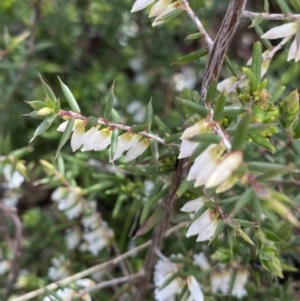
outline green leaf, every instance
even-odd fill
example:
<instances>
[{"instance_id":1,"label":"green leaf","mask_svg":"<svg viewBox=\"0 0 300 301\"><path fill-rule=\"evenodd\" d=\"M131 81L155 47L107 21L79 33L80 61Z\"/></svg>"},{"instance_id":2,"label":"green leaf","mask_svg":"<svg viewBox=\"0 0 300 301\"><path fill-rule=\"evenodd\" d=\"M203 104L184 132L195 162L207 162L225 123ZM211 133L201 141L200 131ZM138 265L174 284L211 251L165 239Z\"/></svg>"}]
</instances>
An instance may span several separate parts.
<instances>
[{"instance_id":1,"label":"green leaf","mask_svg":"<svg viewBox=\"0 0 300 301\"><path fill-rule=\"evenodd\" d=\"M238 106L232 106L228 107L225 107L224 110L224 116L233 117L237 116L246 112L247 111L243 108Z\"/></svg>"},{"instance_id":2,"label":"green leaf","mask_svg":"<svg viewBox=\"0 0 300 301\"><path fill-rule=\"evenodd\" d=\"M290 9L287 4L286 1L287 0L276 0L276 1L278 4L280 8L284 15L285 13L286 15L291 13Z\"/></svg>"},{"instance_id":3,"label":"green leaf","mask_svg":"<svg viewBox=\"0 0 300 301\"><path fill-rule=\"evenodd\" d=\"M238 71L237 70L231 61L228 57L229 56L225 55L225 63L226 65L235 77L238 77L239 75Z\"/></svg>"},{"instance_id":4,"label":"green leaf","mask_svg":"<svg viewBox=\"0 0 300 301\"><path fill-rule=\"evenodd\" d=\"M48 123L52 124L55 119L57 116L58 115L54 112L48 116L47 121Z\"/></svg>"},{"instance_id":5,"label":"green leaf","mask_svg":"<svg viewBox=\"0 0 300 301\"><path fill-rule=\"evenodd\" d=\"M226 96L227 96L225 92L222 92L219 96L216 101L216 104L214 108L213 119L215 121L222 121L224 114L224 109L226 102Z\"/></svg>"},{"instance_id":6,"label":"green leaf","mask_svg":"<svg viewBox=\"0 0 300 301\"><path fill-rule=\"evenodd\" d=\"M203 38L203 34L199 32L195 33L194 33L187 36L184 40L190 40Z\"/></svg>"},{"instance_id":7,"label":"green leaf","mask_svg":"<svg viewBox=\"0 0 300 301\"><path fill-rule=\"evenodd\" d=\"M195 103L199 103L200 101L200 96L199 92L194 90L193 92L192 90L192 98Z\"/></svg>"},{"instance_id":8,"label":"green leaf","mask_svg":"<svg viewBox=\"0 0 300 301\"><path fill-rule=\"evenodd\" d=\"M138 230L135 235L134 239L145 234L151 230L159 221L163 219L166 213L166 211L159 207L146 221Z\"/></svg>"},{"instance_id":9,"label":"green leaf","mask_svg":"<svg viewBox=\"0 0 300 301\"><path fill-rule=\"evenodd\" d=\"M168 136L165 140L166 144L169 144L179 140L182 135L182 133L178 133L174 134L170 136Z\"/></svg>"},{"instance_id":10,"label":"green leaf","mask_svg":"<svg viewBox=\"0 0 300 301\"><path fill-rule=\"evenodd\" d=\"M250 202L250 206L252 210L250 211L252 211L257 222L258 223L260 224L262 216L262 212L260 202L256 196L257 195L253 195L251 200Z\"/></svg>"},{"instance_id":11,"label":"green leaf","mask_svg":"<svg viewBox=\"0 0 300 301\"><path fill-rule=\"evenodd\" d=\"M172 274L169 276L167 278L159 288L159 290L162 290L163 289L170 284L173 280L177 278L178 277L175 273L173 274Z\"/></svg>"},{"instance_id":12,"label":"green leaf","mask_svg":"<svg viewBox=\"0 0 300 301\"><path fill-rule=\"evenodd\" d=\"M252 59L251 70L256 77L259 84L261 77L261 66L263 61L262 56L262 47L260 42L256 42L253 46L253 50Z\"/></svg>"},{"instance_id":13,"label":"green leaf","mask_svg":"<svg viewBox=\"0 0 300 301\"><path fill-rule=\"evenodd\" d=\"M269 1L268 0L264 0L264 11L268 13L269 11Z\"/></svg>"},{"instance_id":14,"label":"green leaf","mask_svg":"<svg viewBox=\"0 0 300 301\"><path fill-rule=\"evenodd\" d=\"M30 105L34 110L39 110L45 107L46 107L46 103L45 102L36 100L37 101L26 101L26 103Z\"/></svg>"},{"instance_id":15,"label":"green leaf","mask_svg":"<svg viewBox=\"0 0 300 301\"><path fill-rule=\"evenodd\" d=\"M193 182L194 181L188 181L187 178L184 178L184 179L181 183L176 192L176 195L178 198L184 195L185 192L192 186Z\"/></svg>"},{"instance_id":16,"label":"green leaf","mask_svg":"<svg viewBox=\"0 0 300 301\"><path fill-rule=\"evenodd\" d=\"M155 139L151 141L150 145L152 156L153 162L156 167L158 165L159 155L158 144L157 139L156 141Z\"/></svg>"},{"instance_id":17,"label":"green leaf","mask_svg":"<svg viewBox=\"0 0 300 301\"><path fill-rule=\"evenodd\" d=\"M255 25L255 30L258 36L261 37L264 33L260 26L259 25ZM266 48L270 49L272 46L272 45L268 39L261 39L263 43L266 47Z\"/></svg>"},{"instance_id":18,"label":"green leaf","mask_svg":"<svg viewBox=\"0 0 300 301\"><path fill-rule=\"evenodd\" d=\"M38 136L44 133L51 125L54 119L53 119L52 115L48 115L43 121L36 129L32 138L29 143L30 143ZM49 120L52 120L50 123Z\"/></svg>"},{"instance_id":19,"label":"green leaf","mask_svg":"<svg viewBox=\"0 0 300 301\"><path fill-rule=\"evenodd\" d=\"M262 134L256 133L251 133L253 134L249 134L249 135L253 142L264 148L269 151L273 154L275 153L276 149L267 137L260 135Z\"/></svg>"},{"instance_id":20,"label":"green leaf","mask_svg":"<svg viewBox=\"0 0 300 301\"><path fill-rule=\"evenodd\" d=\"M133 166L121 165L118 167L129 172L133 174L142 175L157 175L168 174L173 171L171 167L167 165L161 165L157 167L153 166L138 166L140 165Z\"/></svg>"},{"instance_id":21,"label":"green leaf","mask_svg":"<svg viewBox=\"0 0 300 301\"><path fill-rule=\"evenodd\" d=\"M117 123L119 123L121 119L121 118L117 111L113 108L112 109L111 114L111 118L112 122Z\"/></svg>"},{"instance_id":22,"label":"green leaf","mask_svg":"<svg viewBox=\"0 0 300 301\"><path fill-rule=\"evenodd\" d=\"M165 15L164 15L156 20L155 21L156 23L161 22L166 22L176 17L182 13L183 11L182 7L179 7L179 8ZM155 22L154 25L155 27Z\"/></svg>"},{"instance_id":23,"label":"green leaf","mask_svg":"<svg viewBox=\"0 0 300 301\"><path fill-rule=\"evenodd\" d=\"M49 97L54 104L56 104L57 100L57 99L53 91L52 90L46 83L42 78L40 74L40 77L42 85L44 92L45 93L47 97Z\"/></svg>"},{"instance_id":24,"label":"green leaf","mask_svg":"<svg viewBox=\"0 0 300 301\"><path fill-rule=\"evenodd\" d=\"M98 118L94 117L95 116L90 116L89 118L88 116L88 121L87 125L90 127L96 127L98 124Z\"/></svg>"},{"instance_id":25,"label":"green leaf","mask_svg":"<svg viewBox=\"0 0 300 301\"><path fill-rule=\"evenodd\" d=\"M201 142L210 144L213 143L215 143L216 144L220 142L222 138L216 134L214 133L203 133L205 134L198 135L188 140L193 141Z\"/></svg>"},{"instance_id":26,"label":"green leaf","mask_svg":"<svg viewBox=\"0 0 300 301\"><path fill-rule=\"evenodd\" d=\"M58 114L59 113L61 108L61 104L60 99L57 99L57 101L55 105L55 113Z\"/></svg>"},{"instance_id":27,"label":"green leaf","mask_svg":"<svg viewBox=\"0 0 300 301\"><path fill-rule=\"evenodd\" d=\"M147 124L146 123L143 123L139 124L134 124L132 127L132 132L137 133L141 132L146 130L147 126Z\"/></svg>"},{"instance_id":28,"label":"green leaf","mask_svg":"<svg viewBox=\"0 0 300 301\"><path fill-rule=\"evenodd\" d=\"M290 0L290 2L297 13L300 13L300 1L298 0Z\"/></svg>"},{"instance_id":29,"label":"green leaf","mask_svg":"<svg viewBox=\"0 0 300 301\"><path fill-rule=\"evenodd\" d=\"M190 100L176 98L182 103L183 107L184 106L203 117L206 117L209 113L209 109L201 105L197 104L194 102Z\"/></svg>"},{"instance_id":30,"label":"green leaf","mask_svg":"<svg viewBox=\"0 0 300 301\"><path fill-rule=\"evenodd\" d=\"M225 225L226 224L224 219L222 219L218 224L213 236L210 242L209 241L209 245L221 232L223 232Z\"/></svg>"},{"instance_id":31,"label":"green leaf","mask_svg":"<svg viewBox=\"0 0 300 301\"><path fill-rule=\"evenodd\" d=\"M45 117L46 116L42 116L37 113L39 111L33 111L27 114L23 114L22 116L30 117L36 119L44 119Z\"/></svg>"},{"instance_id":32,"label":"green leaf","mask_svg":"<svg viewBox=\"0 0 300 301\"><path fill-rule=\"evenodd\" d=\"M68 87L61 81L59 77L58 78L60 82L63 93L66 98L67 101L70 107L73 112L80 113L80 109L78 104L72 93Z\"/></svg>"},{"instance_id":33,"label":"green leaf","mask_svg":"<svg viewBox=\"0 0 300 301\"><path fill-rule=\"evenodd\" d=\"M119 195L115 204L112 215L112 218L116 218L119 214L121 210L122 205L125 200L127 200L127 196L125 195Z\"/></svg>"},{"instance_id":34,"label":"green leaf","mask_svg":"<svg viewBox=\"0 0 300 301\"><path fill-rule=\"evenodd\" d=\"M75 119L72 119L68 121L65 131L63 133L59 143L55 158L57 158L58 155L60 151L65 144L68 140L70 138L75 121Z\"/></svg>"},{"instance_id":35,"label":"green leaf","mask_svg":"<svg viewBox=\"0 0 300 301\"><path fill-rule=\"evenodd\" d=\"M235 233L245 240L247 242L252 245L255 245L248 235L241 229L237 229L236 228Z\"/></svg>"},{"instance_id":36,"label":"green leaf","mask_svg":"<svg viewBox=\"0 0 300 301\"><path fill-rule=\"evenodd\" d=\"M105 104L104 117L106 121L109 121L111 116L114 102L114 82L109 92L106 96L105 100Z\"/></svg>"},{"instance_id":37,"label":"green leaf","mask_svg":"<svg viewBox=\"0 0 300 301\"><path fill-rule=\"evenodd\" d=\"M207 55L208 54L208 50L207 48L203 48L196 51L192 52L187 55L183 56L179 58L173 62L172 61L171 65L176 64L184 64L189 63L195 60Z\"/></svg>"},{"instance_id":38,"label":"green leaf","mask_svg":"<svg viewBox=\"0 0 300 301\"><path fill-rule=\"evenodd\" d=\"M149 104L148 102L146 113L146 117L145 121L147 125L146 129L147 129L148 132L150 132L152 124L153 118L153 114L152 99L150 99Z\"/></svg>"},{"instance_id":39,"label":"green leaf","mask_svg":"<svg viewBox=\"0 0 300 301\"><path fill-rule=\"evenodd\" d=\"M233 209L230 214L230 216L231 218L235 216L252 198L254 194L253 195L253 191L252 187L250 187L242 194L240 198L236 203Z\"/></svg>"},{"instance_id":40,"label":"green leaf","mask_svg":"<svg viewBox=\"0 0 300 301\"><path fill-rule=\"evenodd\" d=\"M247 165L250 172L261 172L274 171L281 170L281 169L286 167L286 166L274 163L265 162L261 162L257 161L258 162L249 162Z\"/></svg>"},{"instance_id":41,"label":"green leaf","mask_svg":"<svg viewBox=\"0 0 300 301\"><path fill-rule=\"evenodd\" d=\"M247 28L254 28L260 24L263 20L263 18L262 14L259 14L258 16L253 19L251 25Z\"/></svg>"},{"instance_id":42,"label":"green leaf","mask_svg":"<svg viewBox=\"0 0 300 301\"><path fill-rule=\"evenodd\" d=\"M111 142L110 153L110 162L112 162L117 148L118 142L118 129L116 128L112 130Z\"/></svg>"},{"instance_id":43,"label":"green leaf","mask_svg":"<svg viewBox=\"0 0 300 301\"><path fill-rule=\"evenodd\" d=\"M269 103L271 104L275 102L281 97L285 90L285 86L281 86L277 88L272 94L270 100L269 98Z\"/></svg>"},{"instance_id":44,"label":"green leaf","mask_svg":"<svg viewBox=\"0 0 300 301\"><path fill-rule=\"evenodd\" d=\"M253 94L254 91L256 91L259 83L259 81L256 76L252 71L250 68L245 67L242 69L247 78L248 78L249 82L250 93Z\"/></svg>"},{"instance_id":45,"label":"green leaf","mask_svg":"<svg viewBox=\"0 0 300 301\"><path fill-rule=\"evenodd\" d=\"M164 134L168 134L172 132L171 131L167 125L157 116L154 116L154 121L159 130Z\"/></svg>"},{"instance_id":46,"label":"green leaf","mask_svg":"<svg viewBox=\"0 0 300 301\"><path fill-rule=\"evenodd\" d=\"M207 209L206 205L205 204L196 212L195 213L192 219L191 223L192 223L198 219Z\"/></svg>"},{"instance_id":47,"label":"green leaf","mask_svg":"<svg viewBox=\"0 0 300 301\"><path fill-rule=\"evenodd\" d=\"M232 151L234 151L242 149L244 144L246 134L247 130L250 120L250 114L248 113L246 113L242 118L240 121L237 126L237 130L234 135L233 137L232 144Z\"/></svg>"},{"instance_id":48,"label":"green leaf","mask_svg":"<svg viewBox=\"0 0 300 301\"><path fill-rule=\"evenodd\" d=\"M54 104L48 96L45 101L47 107L54 110L56 106L55 103Z\"/></svg>"},{"instance_id":49,"label":"green leaf","mask_svg":"<svg viewBox=\"0 0 300 301\"><path fill-rule=\"evenodd\" d=\"M215 99L215 95L217 90L216 87L217 89L217 83L216 81L212 81L208 88L208 90L206 96L205 103L214 103Z\"/></svg>"}]
</instances>

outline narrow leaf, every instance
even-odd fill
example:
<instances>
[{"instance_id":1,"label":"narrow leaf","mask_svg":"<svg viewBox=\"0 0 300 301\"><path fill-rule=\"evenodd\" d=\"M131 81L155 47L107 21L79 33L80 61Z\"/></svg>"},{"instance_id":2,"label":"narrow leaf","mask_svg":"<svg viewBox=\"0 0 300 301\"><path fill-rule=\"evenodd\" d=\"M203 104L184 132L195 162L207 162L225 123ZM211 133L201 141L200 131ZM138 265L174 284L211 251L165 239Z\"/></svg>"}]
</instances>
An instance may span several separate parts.
<instances>
[{"instance_id":1,"label":"narrow leaf","mask_svg":"<svg viewBox=\"0 0 300 301\"><path fill-rule=\"evenodd\" d=\"M44 92L46 95L46 96L50 98L53 103L56 103L57 101L57 99L53 91L52 90L46 83L42 78L41 75L39 75L41 80L42 85Z\"/></svg>"},{"instance_id":2,"label":"narrow leaf","mask_svg":"<svg viewBox=\"0 0 300 301\"><path fill-rule=\"evenodd\" d=\"M228 107L225 107L224 110L224 116L230 116L228 117L234 116L232 117L237 116L246 112L247 111L243 108L238 106L232 106Z\"/></svg>"},{"instance_id":3,"label":"narrow leaf","mask_svg":"<svg viewBox=\"0 0 300 301\"><path fill-rule=\"evenodd\" d=\"M230 216L231 218L235 216L252 198L253 196L253 191L252 187L250 187L242 194L240 198L236 203L232 211L231 210Z\"/></svg>"},{"instance_id":4,"label":"narrow leaf","mask_svg":"<svg viewBox=\"0 0 300 301\"><path fill-rule=\"evenodd\" d=\"M250 120L250 114L248 113L246 113L243 117L238 124L237 129L234 136L233 135L232 146L232 151L239 150L243 148L245 138L247 130Z\"/></svg>"},{"instance_id":5,"label":"narrow leaf","mask_svg":"<svg viewBox=\"0 0 300 301\"><path fill-rule=\"evenodd\" d=\"M255 30L258 36L262 36L264 33L260 26L258 25L256 25L255 28ZM263 43L266 47L266 48L270 49L272 46L271 42L267 39L261 39Z\"/></svg>"},{"instance_id":6,"label":"narrow leaf","mask_svg":"<svg viewBox=\"0 0 300 301\"><path fill-rule=\"evenodd\" d=\"M290 9L287 4L286 1L287 0L276 0L276 1L278 4L281 10L285 15L286 13L286 15L291 13Z\"/></svg>"},{"instance_id":7,"label":"narrow leaf","mask_svg":"<svg viewBox=\"0 0 300 301\"><path fill-rule=\"evenodd\" d=\"M273 103L277 101L282 95L285 90L285 86L281 86L279 87L273 92L269 101L269 103Z\"/></svg>"},{"instance_id":8,"label":"narrow leaf","mask_svg":"<svg viewBox=\"0 0 300 301\"><path fill-rule=\"evenodd\" d=\"M210 242L210 243L222 232L223 232L225 225L225 221L223 218L218 224L214 234Z\"/></svg>"},{"instance_id":9,"label":"narrow leaf","mask_svg":"<svg viewBox=\"0 0 300 301\"><path fill-rule=\"evenodd\" d=\"M77 102L69 88L61 81L59 77L58 77L61 84L61 86L64 96L65 96L68 103L72 111L77 112L75 113L80 113L80 109Z\"/></svg>"},{"instance_id":10,"label":"narrow leaf","mask_svg":"<svg viewBox=\"0 0 300 301\"><path fill-rule=\"evenodd\" d=\"M110 162L112 162L117 148L118 142L118 129L116 128L112 130L111 142L110 153Z\"/></svg>"},{"instance_id":11,"label":"narrow leaf","mask_svg":"<svg viewBox=\"0 0 300 301\"><path fill-rule=\"evenodd\" d=\"M239 75L238 71L237 70L231 61L228 57L229 56L225 55L225 63L226 65L235 77L238 77Z\"/></svg>"},{"instance_id":12,"label":"narrow leaf","mask_svg":"<svg viewBox=\"0 0 300 301\"><path fill-rule=\"evenodd\" d=\"M132 127L132 132L137 133L144 131L145 131L146 127L147 129L147 124L145 123L141 123L143 124L134 124Z\"/></svg>"},{"instance_id":13,"label":"narrow leaf","mask_svg":"<svg viewBox=\"0 0 300 301\"><path fill-rule=\"evenodd\" d=\"M269 1L268 0L264 0L264 10L267 14L269 11ZM290 0L292 1L294 0Z\"/></svg>"},{"instance_id":14,"label":"narrow leaf","mask_svg":"<svg viewBox=\"0 0 300 301\"><path fill-rule=\"evenodd\" d=\"M194 181L188 181L186 177L181 183L176 192L176 195L179 199L179 197L183 196L184 193L192 186L193 182Z\"/></svg>"},{"instance_id":15,"label":"narrow leaf","mask_svg":"<svg viewBox=\"0 0 300 301\"><path fill-rule=\"evenodd\" d=\"M209 109L196 103L190 100L182 99L178 99L182 104L183 105L194 112L202 116L202 117L206 117L209 113Z\"/></svg>"},{"instance_id":16,"label":"narrow leaf","mask_svg":"<svg viewBox=\"0 0 300 301\"><path fill-rule=\"evenodd\" d=\"M216 91L217 91L217 83L216 81L212 81L210 85L209 86L206 96L205 103L214 103Z\"/></svg>"},{"instance_id":17,"label":"narrow leaf","mask_svg":"<svg viewBox=\"0 0 300 301\"><path fill-rule=\"evenodd\" d=\"M148 132L150 132L152 124L153 118L153 114L152 99L150 99L149 104L148 102L146 113L146 117L145 121L147 125L147 128L146 128Z\"/></svg>"},{"instance_id":18,"label":"narrow leaf","mask_svg":"<svg viewBox=\"0 0 300 301\"><path fill-rule=\"evenodd\" d=\"M260 42L256 42L253 46L253 50L252 59L251 70L256 77L259 83L261 78L261 74L262 56L262 47Z\"/></svg>"},{"instance_id":19,"label":"narrow leaf","mask_svg":"<svg viewBox=\"0 0 300 301\"><path fill-rule=\"evenodd\" d=\"M58 155L60 151L65 144L68 140L70 138L75 121L75 119L72 119L68 121L65 131L63 133L59 143L55 158L57 158Z\"/></svg>"},{"instance_id":20,"label":"narrow leaf","mask_svg":"<svg viewBox=\"0 0 300 301\"><path fill-rule=\"evenodd\" d=\"M26 101L26 103L30 105L34 110L39 110L45 107L46 107L46 103L45 102L36 100L37 101Z\"/></svg>"},{"instance_id":21,"label":"narrow leaf","mask_svg":"<svg viewBox=\"0 0 300 301\"><path fill-rule=\"evenodd\" d=\"M111 116L113 107L114 99L114 82L109 92L106 96L105 100L105 104L104 117L106 121L109 121Z\"/></svg>"},{"instance_id":22,"label":"narrow leaf","mask_svg":"<svg viewBox=\"0 0 300 301\"><path fill-rule=\"evenodd\" d=\"M210 143L208 144L214 143L216 144L220 142L222 138L214 133L203 133L205 134L198 135L190 139L192 141L202 142L205 143Z\"/></svg>"},{"instance_id":23,"label":"narrow leaf","mask_svg":"<svg viewBox=\"0 0 300 301\"><path fill-rule=\"evenodd\" d=\"M158 144L157 140L152 140L150 144L151 151L152 155L153 162L156 167L158 165L159 155Z\"/></svg>"},{"instance_id":24,"label":"narrow leaf","mask_svg":"<svg viewBox=\"0 0 300 301\"><path fill-rule=\"evenodd\" d=\"M300 13L300 1L298 0L290 0L290 2L297 13Z\"/></svg>"},{"instance_id":25,"label":"narrow leaf","mask_svg":"<svg viewBox=\"0 0 300 301\"><path fill-rule=\"evenodd\" d=\"M208 50L207 48L204 48L197 50L179 58L173 62L172 61L171 65L176 64L184 64L189 63L195 60L207 55L208 54Z\"/></svg>"},{"instance_id":26,"label":"narrow leaf","mask_svg":"<svg viewBox=\"0 0 300 301\"><path fill-rule=\"evenodd\" d=\"M248 78L249 82L250 93L252 94L255 90L256 92L259 82L259 81L256 76L252 71L252 70L246 67L245 67L242 69L247 78Z\"/></svg>"},{"instance_id":27,"label":"narrow leaf","mask_svg":"<svg viewBox=\"0 0 300 301\"><path fill-rule=\"evenodd\" d=\"M275 171L283 169L281 168L286 168L286 166L274 163L264 162L249 162L247 165L250 172L260 172Z\"/></svg>"},{"instance_id":28,"label":"narrow leaf","mask_svg":"<svg viewBox=\"0 0 300 301\"><path fill-rule=\"evenodd\" d=\"M192 34L191 34L187 36L184 40L188 40L199 39L203 37L203 34L199 32L196 33Z\"/></svg>"},{"instance_id":29,"label":"narrow leaf","mask_svg":"<svg viewBox=\"0 0 300 301\"><path fill-rule=\"evenodd\" d=\"M182 13L183 11L183 10L181 7L177 9L170 12L171 13L166 14L159 18L155 19L155 22L153 25L155 26L155 23L168 21L176 17Z\"/></svg>"},{"instance_id":30,"label":"narrow leaf","mask_svg":"<svg viewBox=\"0 0 300 301\"><path fill-rule=\"evenodd\" d=\"M32 138L29 143L30 143L38 136L44 133L51 125L54 119L53 120L51 115L50 115L46 117L43 121L36 129ZM48 122L51 118L52 120L52 122Z\"/></svg>"},{"instance_id":31,"label":"narrow leaf","mask_svg":"<svg viewBox=\"0 0 300 301\"><path fill-rule=\"evenodd\" d=\"M222 121L223 119L224 113L224 109L226 102L226 93L224 92L222 92L219 96L216 101L216 104L214 108L213 120L216 121Z\"/></svg>"}]
</instances>

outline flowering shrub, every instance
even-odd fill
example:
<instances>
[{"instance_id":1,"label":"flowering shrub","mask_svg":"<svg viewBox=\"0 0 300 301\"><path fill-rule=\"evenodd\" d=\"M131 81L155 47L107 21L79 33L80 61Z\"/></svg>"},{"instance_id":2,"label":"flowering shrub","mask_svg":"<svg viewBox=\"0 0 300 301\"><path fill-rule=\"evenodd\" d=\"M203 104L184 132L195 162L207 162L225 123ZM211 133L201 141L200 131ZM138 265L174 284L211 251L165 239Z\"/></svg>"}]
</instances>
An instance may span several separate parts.
<instances>
[{"instance_id":1,"label":"flowering shrub","mask_svg":"<svg viewBox=\"0 0 300 301\"><path fill-rule=\"evenodd\" d=\"M207 57L200 93L195 90L182 93L176 100L178 108L177 119L169 118L176 126L170 127L170 123L156 116L155 99L149 101L142 116L137 116L138 124L128 124L117 107L120 101L114 92L119 82L114 83L101 103L101 114L88 115L82 107L84 100L77 101L72 87L59 80L62 93L57 94L41 76L44 100L26 101L33 111L26 116L43 120L36 128L30 141L34 145L41 135L45 137L54 123L59 120L57 131L60 135L55 158L38 161L44 177L38 176L34 184L49 192L51 214L44 217L40 209L30 209L22 217L25 235L16 208L21 197L22 184L34 168L20 159L30 150L16 151L0 158L5 192L0 205L0 210L8 221L5 243L0 245L0 274L7 277L4 299L13 301L36 300L155 300L160 301L175 300L190 301L236 299L294 300L299 273L299 194L298 189L300 144L299 139L299 94L297 89L285 93L285 87L274 84L268 73L279 50L295 35L286 60L299 60L299 15L287 11L285 0L278 1L283 14L270 14L265 0L265 13L255 13L245 10L246 0L231 0L214 41L186 0L138 0L133 3L131 13L149 8L149 18L154 18L152 26L161 25L172 19L179 20L186 13L199 31L186 39L202 39L203 48L179 58L174 64L192 64ZM240 22L243 18L252 20L252 25L259 35L252 48L252 55L244 67L236 68L230 56L225 57ZM22 248L36 245L32 252L41 253L47 264L47 272L34 265L28 268L18 261L23 260ZM265 20L287 20L292 21L263 33L260 24ZM224 60L231 74L219 81ZM42 244L32 234L37 230L44 235ZM273 47L268 39L284 38ZM291 1L295 11L300 12L298 1ZM72 151L71 155L65 151L69 143ZM145 248L147 253L139 254Z\"/></svg>"}]
</instances>

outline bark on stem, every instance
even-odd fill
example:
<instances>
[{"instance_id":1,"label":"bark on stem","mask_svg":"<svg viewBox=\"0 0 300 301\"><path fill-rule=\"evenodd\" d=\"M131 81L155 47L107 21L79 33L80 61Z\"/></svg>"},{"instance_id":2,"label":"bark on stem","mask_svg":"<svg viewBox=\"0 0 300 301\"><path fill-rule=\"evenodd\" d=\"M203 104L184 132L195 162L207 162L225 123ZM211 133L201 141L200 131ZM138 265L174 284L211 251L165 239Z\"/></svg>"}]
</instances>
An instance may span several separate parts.
<instances>
[{"instance_id":1,"label":"bark on stem","mask_svg":"<svg viewBox=\"0 0 300 301\"><path fill-rule=\"evenodd\" d=\"M189 167L187 164L187 159L180 160L168 194L161 205L161 210L165 210L166 212L165 218L162 220L155 226L153 235L152 244L150 247L146 256L144 267L145 273L138 291L134 298L134 301L139 301L143 300L152 277L153 268L156 262L156 254L157 250L161 250L163 244L164 234L169 226L175 202L177 189L188 171ZM201 90L202 97L206 95L207 89L212 81L218 78L226 52L236 31L244 9L247 0L231 0L222 24L212 48L208 63L206 68Z\"/></svg>"}]
</instances>

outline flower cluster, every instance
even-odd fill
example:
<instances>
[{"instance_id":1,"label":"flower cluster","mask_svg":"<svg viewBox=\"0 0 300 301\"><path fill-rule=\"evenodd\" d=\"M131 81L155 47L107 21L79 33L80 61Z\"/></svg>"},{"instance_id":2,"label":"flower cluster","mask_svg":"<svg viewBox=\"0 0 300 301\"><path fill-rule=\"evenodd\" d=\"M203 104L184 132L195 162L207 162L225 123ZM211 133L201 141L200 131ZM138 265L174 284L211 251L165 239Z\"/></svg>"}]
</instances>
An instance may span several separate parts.
<instances>
[{"instance_id":1,"label":"flower cluster","mask_svg":"<svg viewBox=\"0 0 300 301\"><path fill-rule=\"evenodd\" d=\"M204 271L210 271L210 281L211 289L212 293L220 292L227 295L227 294L232 293L230 294L238 299L241 299L247 295L247 291L245 288L246 283L248 279L249 274L247 269L243 268L238 268L234 269L230 267L224 267L223 265L219 265L213 269L211 267L204 253L200 253L198 254L194 254L194 265L200 267ZM230 293L230 284L233 276L234 278L235 276L233 286Z\"/></svg>"},{"instance_id":2,"label":"flower cluster","mask_svg":"<svg viewBox=\"0 0 300 301\"><path fill-rule=\"evenodd\" d=\"M9 164L6 164L3 168L2 172L3 172L4 181L5 181L3 185L4 187L4 195L2 198L2 202L5 206L10 207L14 207L17 205L18 201L21 197L21 195L18 190L21 186L24 181L24 177L18 171L13 169L13 165Z\"/></svg>"},{"instance_id":3,"label":"flower cluster","mask_svg":"<svg viewBox=\"0 0 300 301\"><path fill-rule=\"evenodd\" d=\"M172 0L158 0L152 7L149 14L149 18L151 18L155 17L154 21L152 24L153 27L161 24L165 22L164 21L159 19L161 19L165 16L172 13L175 13L175 11L180 11L182 10L181 5L179 1L172 2ZM156 0L136 0L134 4L131 11L132 13L143 9L152 4Z\"/></svg>"},{"instance_id":4,"label":"flower cluster","mask_svg":"<svg viewBox=\"0 0 300 301\"><path fill-rule=\"evenodd\" d=\"M216 192L219 193L223 192L231 188L240 178L233 172L243 163L243 157L242 152L238 151L223 155L225 147L222 141L218 144L211 144L197 157L189 172L187 180L195 180L194 186L196 187L205 185L206 188L213 188L218 186ZM178 158L183 158L190 157L199 144L198 142L190 141L193 137L211 131L211 126L209 122L204 119L185 130L181 137L182 142Z\"/></svg>"},{"instance_id":5,"label":"flower cluster","mask_svg":"<svg viewBox=\"0 0 300 301\"><path fill-rule=\"evenodd\" d=\"M175 295L180 294L184 286L187 285L188 289L187 293L183 296L183 300L192 301L200 301L204 300L204 296L201 289L199 284L193 275L188 276L185 280L176 275L179 266L167 261L160 259L155 266L154 271L154 283L156 288L154 294L157 301L175 300ZM167 281L171 276L173 279L170 283L164 286ZM180 254L175 257L181 257Z\"/></svg>"},{"instance_id":6,"label":"flower cluster","mask_svg":"<svg viewBox=\"0 0 300 301\"><path fill-rule=\"evenodd\" d=\"M76 300L85 301L92 301L91 297L88 293L80 294L80 299L78 299L78 295L76 290L69 288L62 288L64 289L59 289L54 295L48 296L43 299L43 301L66 301L73 300L73 296ZM85 289L91 287L93 287L95 284L92 280L88 279L82 279L75 281L76 286L81 289Z\"/></svg>"},{"instance_id":7,"label":"flower cluster","mask_svg":"<svg viewBox=\"0 0 300 301\"><path fill-rule=\"evenodd\" d=\"M112 134L112 130L108 128L100 129L97 127L92 127L87 131L85 133L85 128L86 122L82 120L76 119L72 130L73 132L71 139L71 147L74 152L81 148L82 151L100 151L106 149L111 143ZM115 153L111 159L111 162L120 158L125 151L127 151L125 158L125 162L134 160L142 154L148 148L149 144L149 139L142 138L142 135L130 132L126 132L118 137L118 141L117 146ZM57 130L61 132L64 132L69 121L65 121L59 126Z\"/></svg>"},{"instance_id":8,"label":"flower cluster","mask_svg":"<svg viewBox=\"0 0 300 301\"><path fill-rule=\"evenodd\" d=\"M215 210L207 209L202 215L193 222L191 224L186 235L188 237L198 234L197 241L203 241L210 240L213 236L217 227L219 222L218 217L219 219L219 213ZM198 211L204 204L204 198L198 198L188 202L181 208L181 211L191 213L191 218L193 218L194 213Z\"/></svg>"},{"instance_id":9,"label":"flower cluster","mask_svg":"<svg viewBox=\"0 0 300 301\"><path fill-rule=\"evenodd\" d=\"M65 239L67 247L71 250L74 250L80 243L79 249L82 251L88 251L95 256L105 247L109 245L111 240L114 236L113 232L103 220L97 211L95 202L89 202L82 198L79 193L76 193L76 189L70 190L65 187L58 187L52 194L52 200L58 203L58 209L64 212L70 220L78 217L84 215L81 221L82 222L83 234L81 228L77 227L67 230L67 234ZM80 244L82 238L85 240ZM88 210L89 214L85 214Z\"/></svg>"}]
</instances>

